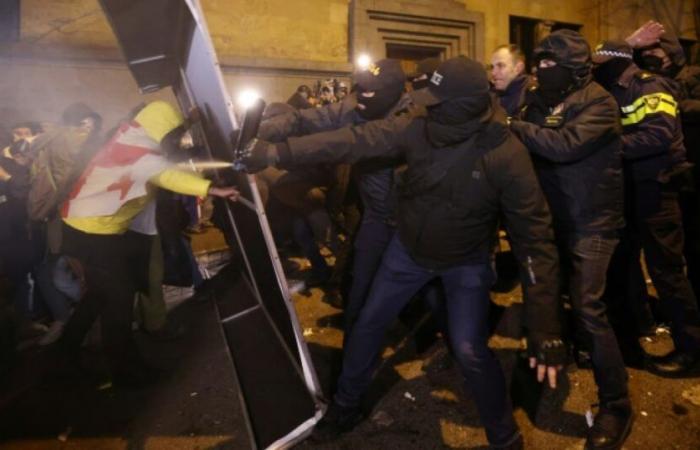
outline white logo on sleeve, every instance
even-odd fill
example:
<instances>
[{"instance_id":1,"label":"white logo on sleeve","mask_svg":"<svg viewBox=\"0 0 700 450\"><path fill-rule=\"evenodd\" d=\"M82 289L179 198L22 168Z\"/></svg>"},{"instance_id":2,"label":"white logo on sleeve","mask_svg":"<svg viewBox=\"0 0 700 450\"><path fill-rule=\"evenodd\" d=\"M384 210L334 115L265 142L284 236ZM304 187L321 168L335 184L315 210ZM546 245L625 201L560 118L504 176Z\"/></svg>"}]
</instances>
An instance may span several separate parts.
<instances>
[{"instance_id":1,"label":"white logo on sleeve","mask_svg":"<svg viewBox=\"0 0 700 450\"><path fill-rule=\"evenodd\" d=\"M430 82L437 86L439 86L440 85L444 77L440 74L438 72L434 72L432 76Z\"/></svg>"}]
</instances>

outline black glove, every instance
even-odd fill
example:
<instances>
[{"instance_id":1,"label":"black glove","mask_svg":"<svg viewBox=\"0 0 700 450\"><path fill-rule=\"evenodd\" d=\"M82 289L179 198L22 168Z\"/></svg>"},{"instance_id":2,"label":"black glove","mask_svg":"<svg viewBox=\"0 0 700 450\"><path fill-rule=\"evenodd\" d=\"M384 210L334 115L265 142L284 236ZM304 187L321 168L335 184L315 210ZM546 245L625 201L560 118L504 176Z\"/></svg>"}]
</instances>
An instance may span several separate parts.
<instances>
[{"instance_id":1,"label":"black glove","mask_svg":"<svg viewBox=\"0 0 700 450\"><path fill-rule=\"evenodd\" d=\"M255 138L248 143L245 147L240 158L237 163L244 170L249 173L256 173L261 171L271 165L276 165L279 159L277 148L277 144L273 144L269 142Z\"/></svg>"},{"instance_id":2,"label":"black glove","mask_svg":"<svg viewBox=\"0 0 700 450\"><path fill-rule=\"evenodd\" d=\"M559 338L542 338L534 336L530 336L528 339L528 353L530 357L534 357L537 361L538 365L542 364L551 367L562 366L566 364L567 360L567 348L564 342Z\"/></svg>"}]
</instances>

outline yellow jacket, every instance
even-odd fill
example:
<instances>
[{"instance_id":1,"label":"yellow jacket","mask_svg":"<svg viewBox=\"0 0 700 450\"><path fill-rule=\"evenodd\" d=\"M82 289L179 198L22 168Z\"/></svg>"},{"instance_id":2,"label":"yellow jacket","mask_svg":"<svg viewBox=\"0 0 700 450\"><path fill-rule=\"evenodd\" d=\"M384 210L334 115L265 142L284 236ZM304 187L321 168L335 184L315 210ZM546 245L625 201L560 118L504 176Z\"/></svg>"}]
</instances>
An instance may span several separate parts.
<instances>
[{"instance_id":1,"label":"yellow jacket","mask_svg":"<svg viewBox=\"0 0 700 450\"><path fill-rule=\"evenodd\" d=\"M132 200L124 204L115 214L108 216L84 217L72 217L63 219L66 224L85 233L106 235L119 234L126 232L132 219L141 212L153 195L147 195ZM195 173L174 169L168 169L151 178L150 182L154 185L181 194L203 197L207 196L211 181L202 178Z\"/></svg>"},{"instance_id":2,"label":"yellow jacket","mask_svg":"<svg viewBox=\"0 0 700 450\"><path fill-rule=\"evenodd\" d=\"M131 200L123 204L116 213L106 216L82 217L68 217L63 219L65 223L74 228L90 234L101 234L105 235L120 234L126 232L132 219L141 212L153 195L149 194ZM180 112L167 102L161 101L155 101L150 103L140 111L134 120L142 126L150 138L160 143L164 136L177 127L183 125L184 119ZM175 169L167 169L150 178L149 182L154 185L178 193L188 195L203 197L207 195L211 182L194 173Z\"/></svg>"}]
</instances>

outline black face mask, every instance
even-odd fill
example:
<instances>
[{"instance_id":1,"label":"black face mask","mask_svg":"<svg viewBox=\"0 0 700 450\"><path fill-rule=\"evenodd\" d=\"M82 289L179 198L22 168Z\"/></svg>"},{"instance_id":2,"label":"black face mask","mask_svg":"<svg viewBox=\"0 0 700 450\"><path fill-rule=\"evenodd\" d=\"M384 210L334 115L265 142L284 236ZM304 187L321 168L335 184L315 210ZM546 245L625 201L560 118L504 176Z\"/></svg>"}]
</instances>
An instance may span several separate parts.
<instances>
[{"instance_id":1,"label":"black face mask","mask_svg":"<svg viewBox=\"0 0 700 450\"><path fill-rule=\"evenodd\" d=\"M365 108L356 107L357 112L364 120L376 120L384 117L399 100L403 91L402 87L397 89L388 88L376 90L373 97L366 97L362 96L363 89L359 88L357 92L357 103Z\"/></svg>"},{"instance_id":2,"label":"black face mask","mask_svg":"<svg viewBox=\"0 0 700 450\"><path fill-rule=\"evenodd\" d=\"M663 59L655 55L643 55L641 58L641 62L642 68L655 73L662 73Z\"/></svg>"},{"instance_id":3,"label":"black face mask","mask_svg":"<svg viewBox=\"0 0 700 450\"><path fill-rule=\"evenodd\" d=\"M444 125L459 125L470 121L480 116L487 109L490 104L489 94L469 97L462 97L442 102L438 104L427 108L429 121L438 123Z\"/></svg>"},{"instance_id":4,"label":"black face mask","mask_svg":"<svg viewBox=\"0 0 700 450\"><path fill-rule=\"evenodd\" d=\"M619 79L622 74L632 63L631 59L621 58L613 58L597 66L592 71L594 78L599 84L609 91Z\"/></svg>"},{"instance_id":5,"label":"black face mask","mask_svg":"<svg viewBox=\"0 0 700 450\"><path fill-rule=\"evenodd\" d=\"M546 106L553 107L561 103L567 96L574 84L573 76L571 70L559 65L546 68L538 68L537 73L537 78L539 86L538 90Z\"/></svg>"}]
</instances>

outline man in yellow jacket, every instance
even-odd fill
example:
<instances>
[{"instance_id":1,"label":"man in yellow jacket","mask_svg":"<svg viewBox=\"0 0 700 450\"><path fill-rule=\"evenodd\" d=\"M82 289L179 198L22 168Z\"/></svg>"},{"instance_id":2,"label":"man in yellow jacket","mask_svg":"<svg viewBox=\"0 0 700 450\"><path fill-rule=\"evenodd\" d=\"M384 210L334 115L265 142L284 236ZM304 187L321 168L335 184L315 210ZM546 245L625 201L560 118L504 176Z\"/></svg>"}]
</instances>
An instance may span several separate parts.
<instances>
[{"instance_id":1,"label":"man in yellow jacket","mask_svg":"<svg viewBox=\"0 0 700 450\"><path fill-rule=\"evenodd\" d=\"M109 361L113 384L125 386L141 386L155 381L155 372L141 358L132 337L131 327L135 291L148 289L149 247L143 245L137 234L128 230L130 222L146 205L152 196L152 185L183 194L204 197L211 195L236 201L240 193L233 187L217 188L196 173L180 170L165 158L169 152L176 151L184 131L184 119L179 111L166 102L156 101L147 105L129 123L123 123L111 138L93 157L70 192L60 211L63 221L63 253L80 261L84 272L86 293L65 328L59 347L71 367L79 367L79 352L82 341L96 319L101 317L102 344Z\"/></svg>"}]
</instances>

